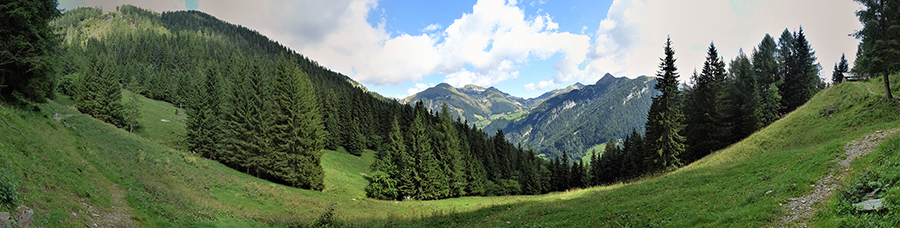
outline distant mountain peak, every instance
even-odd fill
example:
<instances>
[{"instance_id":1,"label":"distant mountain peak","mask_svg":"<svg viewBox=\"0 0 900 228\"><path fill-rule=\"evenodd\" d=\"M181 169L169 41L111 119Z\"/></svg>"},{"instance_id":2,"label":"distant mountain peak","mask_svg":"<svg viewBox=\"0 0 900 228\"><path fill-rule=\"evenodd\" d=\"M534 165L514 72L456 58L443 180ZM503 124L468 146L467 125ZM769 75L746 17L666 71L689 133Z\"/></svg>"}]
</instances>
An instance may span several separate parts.
<instances>
[{"instance_id":1,"label":"distant mountain peak","mask_svg":"<svg viewBox=\"0 0 900 228\"><path fill-rule=\"evenodd\" d=\"M477 85L471 84L467 84L461 89L469 90L480 91L484 91L487 89L485 88Z\"/></svg>"},{"instance_id":2,"label":"distant mountain peak","mask_svg":"<svg viewBox=\"0 0 900 228\"><path fill-rule=\"evenodd\" d=\"M596 84L602 84L607 83L616 79L617 79L616 77L609 73L606 73L602 78L598 80Z\"/></svg>"},{"instance_id":3,"label":"distant mountain peak","mask_svg":"<svg viewBox=\"0 0 900 228\"><path fill-rule=\"evenodd\" d=\"M446 88L444 89L454 88L454 87L447 83L440 83L433 87L436 88Z\"/></svg>"}]
</instances>

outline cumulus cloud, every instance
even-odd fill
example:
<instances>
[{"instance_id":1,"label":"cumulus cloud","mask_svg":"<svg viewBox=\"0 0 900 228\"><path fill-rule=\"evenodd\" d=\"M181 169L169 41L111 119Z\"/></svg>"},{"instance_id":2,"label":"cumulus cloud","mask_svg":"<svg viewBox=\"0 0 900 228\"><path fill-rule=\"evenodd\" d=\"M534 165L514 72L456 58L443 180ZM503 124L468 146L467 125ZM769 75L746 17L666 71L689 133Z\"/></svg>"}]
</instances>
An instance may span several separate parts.
<instances>
[{"instance_id":1,"label":"cumulus cloud","mask_svg":"<svg viewBox=\"0 0 900 228\"><path fill-rule=\"evenodd\" d=\"M409 96L410 96L422 91L423 91L431 86L429 86L423 83L417 83L416 82L415 87L407 89L408 95Z\"/></svg>"},{"instance_id":2,"label":"cumulus cloud","mask_svg":"<svg viewBox=\"0 0 900 228\"><path fill-rule=\"evenodd\" d=\"M517 68L533 58L546 59L557 53L562 53L562 58L555 64L560 74L570 74L577 71L577 65L585 60L590 41L589 36L556 31L559 27L548 14L527 16L515 1L493 0L479 0L472 8L472 13L466 13L445 28L440 24L432 24L421 30L424 34L395 34L385 31L385 19L381 17L379 25L373 26L367 22L369 12L378 6L375 0L299 1L269 0L256 2L251 5L237 1L225 1L214 4L201 4L200 9L223 19L252 28L259 28L260 32L286 44L301 53L336 71L344 73L360 81L378 85L396 84L406 81L419 81L423 75L446 74L447 82L456 85L472 84L487 85L517 77ZM241 13L234 13L235 9L240 9Z\"/></svg>"},{"instance_id":3,"label":"cumulus cloud","mask_svg":"<svg viewBox=\"0 0 900 228\"><path fill-rule=\"evenodd\" d=\"M655 75L667 36L671 36L682 81L686 81L693 69L701 69L709 43L714 41L720 55L727 60L737 55L739 49L743 48L747 53L761 41L766 32L777 38L785 28L796 32L801 25L823 68L820 77L830 77L830 65L839 59L842 52L853 58L858 41L846 35L862 27L852 13L860 7L852 1L820 0L779 1L775 0L749 1L707 1L615 0L611 6L606 18L598 25L588 56L588 63L584 70L586 75L598 75L599 71L632 77L643 75ZM810 6L821 6L814 9Z\"/></svg>"}]
</instances>

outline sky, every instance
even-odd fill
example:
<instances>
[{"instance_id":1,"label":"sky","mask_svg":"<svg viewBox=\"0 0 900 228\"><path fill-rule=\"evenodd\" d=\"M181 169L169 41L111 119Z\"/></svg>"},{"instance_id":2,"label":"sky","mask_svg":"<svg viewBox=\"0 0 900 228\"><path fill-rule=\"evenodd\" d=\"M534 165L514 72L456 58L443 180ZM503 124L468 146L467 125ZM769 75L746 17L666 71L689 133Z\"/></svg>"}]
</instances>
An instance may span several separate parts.
<instances>
[{"instance_id":1,"label":"sky","mask_svg":"<svg viewBox=\"0 0 900 228\"><path fill-rule=\"evenodd\" d=\"M60 9L94 5L113 10L117 5L130 4L156 11L200 10L225 21L253 29L335 71L345 74L384 96L402 98L443 82L458 87L471 84L487 87L493 86L512 95L528 98L576 83L593 84L607 73L620 77L654 76L657 72L666 38L671 37L682 82L688 82L692 72L702 67L710 43L714 43L727 64L742 50L749 55L767 33L778 39L785 28L795 33L801 26L821 65L820 77L830 81L833 66L844 53L852 65L859 41L848 35L863 27L853 13L862 7L851 0L581 0L337 0L89 0L60 0Z\"/></svg>"}]
</instances>

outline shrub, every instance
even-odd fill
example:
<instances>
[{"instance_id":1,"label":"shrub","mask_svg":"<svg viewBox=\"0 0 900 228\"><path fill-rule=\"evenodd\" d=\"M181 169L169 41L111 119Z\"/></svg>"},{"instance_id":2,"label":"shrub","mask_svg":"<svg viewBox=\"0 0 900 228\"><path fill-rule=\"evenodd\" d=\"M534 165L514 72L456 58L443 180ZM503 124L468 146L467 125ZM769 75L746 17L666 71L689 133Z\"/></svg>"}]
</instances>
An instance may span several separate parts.
<instances>
[{"instance_id":1,"label":"shrub","mask_svg":"<svg viewBox=\"0 0 900 228\"><path fill-rule=\"evenodd\" d=\"M6 166L0 166L0 203L4 207L14 208L17 204L18 198L18 185L16 180L9 168L11 166L8 160Z\"/></svg>"}]
</instances>

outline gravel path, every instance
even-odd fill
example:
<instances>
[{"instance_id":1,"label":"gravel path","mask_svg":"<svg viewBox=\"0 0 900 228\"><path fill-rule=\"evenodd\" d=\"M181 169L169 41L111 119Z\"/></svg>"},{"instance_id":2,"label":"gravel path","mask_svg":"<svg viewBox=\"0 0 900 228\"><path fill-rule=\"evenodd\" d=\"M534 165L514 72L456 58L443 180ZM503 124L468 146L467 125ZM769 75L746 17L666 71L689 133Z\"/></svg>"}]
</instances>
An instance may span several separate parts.
<instances>
[{"instance_id":1,"label":"gravel path","mask_svg":"<svg viewBox=\"0 0 900 228\"><path fill-rule=\"evenodd\" d=\"M835 182L835 178L846 175L850 166L850 161L867 154L875 149L882 139L898 131L898 129L891 130L883 131L879 130L874 133L848 143L845 146L844 158L837 158L839 166L832 169L830 173L824 177L816 181L815 188L812 193L796 198L790 198L790 203L783 205L788 213L782 220L781 227L806 227L806 220L817 210L812 206L817 202L821 202L833 193L831 192L838 187L838 183Z\"/></svg>"}]
</instances>

